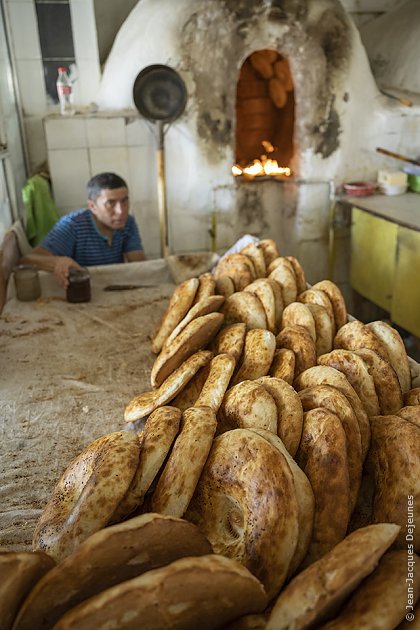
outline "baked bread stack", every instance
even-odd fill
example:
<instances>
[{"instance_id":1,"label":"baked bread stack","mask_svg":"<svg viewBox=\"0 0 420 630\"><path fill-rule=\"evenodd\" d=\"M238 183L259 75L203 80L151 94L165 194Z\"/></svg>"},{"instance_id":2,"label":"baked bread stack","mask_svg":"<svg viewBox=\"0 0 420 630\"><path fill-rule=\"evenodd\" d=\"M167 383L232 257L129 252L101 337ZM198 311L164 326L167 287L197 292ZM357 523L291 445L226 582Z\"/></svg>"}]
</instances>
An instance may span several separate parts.
<instances>
[{"instance_id":1,"label":"baked bread stack","mask_svg":"<svg viewBox=\"0 0 420 630\"><path fill-rule=\"evenodd\" d=\"M403 619L402 592L384 578L388 566L395 566L395 575L402 573L401 553L385 554L390 547L404 549L407 530L407 497L411 497L413 554L419 551L420 512L419 464L420 390L412 387L409 363L400 335L387 323L350 321L343 296L335 283L325 280L309 287L299 262L292 256L281 256L274 241L266 238L222 259L213 273L178 284L152 337L152 348L157 356L151 370L151 389L136 395L126 406L127 431L104 436L90 445L67 468L40 519L34 535L34 550L50 554L61 568L76 562L75 576L81 570L79 558L87 557L105 532L129 532L140 523L139 546L143 536L142 517L169 529L163 537L177 554L176 539L191 531L191 545L202 535L207 543L198 554L184 547L177 556L135 573L117 572L118 579L94 591L80 578L83 605L72 599L56 628L106 627L106 618L127 629L121 611L125 605L133 619L147 619L146 627L220 627L237 618L232 627L298 628L327 622L333 627L353 623L381 607L376 600L365 607L365 577L386 592L393 592L396 613L388 616L395 625ZM197 605L203 615L172 616L174 598L185 611ZM183 575L192 594L188 602L176 586ZM342 606L351 593L355 600L356 618L351 607ZM30 595L19 616L29 619ZM210 598L219 598L226 588L226 601L210 605ZM117 563L133 565L123 554ZM378 599L387 611L389 606L382 595ZM171 618L171 626L163 625L163 618ZM383 565L374 569L383 555Z\"/></svg>"}]
</instances>

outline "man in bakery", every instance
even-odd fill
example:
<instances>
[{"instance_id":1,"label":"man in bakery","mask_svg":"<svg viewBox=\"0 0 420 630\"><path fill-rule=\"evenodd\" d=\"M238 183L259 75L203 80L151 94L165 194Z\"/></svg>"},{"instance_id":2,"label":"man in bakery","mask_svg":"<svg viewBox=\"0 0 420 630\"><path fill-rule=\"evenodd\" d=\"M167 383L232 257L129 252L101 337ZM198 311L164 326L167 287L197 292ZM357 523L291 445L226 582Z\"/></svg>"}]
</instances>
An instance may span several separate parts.
<instances>
[{"instance_id":1,"label":"man in bakery","mask_svg":"<svg viewBox=\"0 0 420 630\"><path fill-rule=\"evenodd\" d=\"M134 218L129 213L129 193L127 183L115 173L105 172L96 175L90 179L87 185L87 207L72 212L61 217L39 245L20 261L25 264L32 264L41 270L53 272L59 285L65 289L68 284L69 270L92 266L146 260L138 227Z\"/></svg>"}]
</instances>

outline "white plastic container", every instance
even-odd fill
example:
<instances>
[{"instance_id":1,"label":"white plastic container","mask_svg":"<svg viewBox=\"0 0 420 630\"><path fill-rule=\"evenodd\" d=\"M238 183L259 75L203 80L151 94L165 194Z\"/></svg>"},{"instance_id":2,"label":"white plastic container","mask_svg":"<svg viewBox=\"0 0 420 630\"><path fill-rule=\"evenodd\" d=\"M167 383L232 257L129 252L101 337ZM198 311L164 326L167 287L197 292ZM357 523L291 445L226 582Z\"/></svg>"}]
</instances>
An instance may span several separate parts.
<instances>
[{"instance_id":1,"label":"white plastic container","mask_svg":"<svg viewBox=\"0 0 420 630\"><path fill-rule=\"evenodd\" d=\"M70 116L75 114L75 110L73 98L73 85L65 67L59 67L58 70L58 76L56 84L57 86L57 92L59 100L60 106L60 113L65 116Z\"/></svg>"}]
</instances>

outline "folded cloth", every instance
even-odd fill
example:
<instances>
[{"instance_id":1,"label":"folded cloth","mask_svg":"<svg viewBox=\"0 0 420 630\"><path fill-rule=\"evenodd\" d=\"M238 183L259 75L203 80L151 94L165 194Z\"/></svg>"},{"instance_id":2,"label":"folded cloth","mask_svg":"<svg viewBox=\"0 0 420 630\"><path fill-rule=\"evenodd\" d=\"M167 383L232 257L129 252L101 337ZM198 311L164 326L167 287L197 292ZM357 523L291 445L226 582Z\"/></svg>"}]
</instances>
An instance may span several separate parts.
<instances>
[{"instance_id":1,"label":"folded cloth","mask_svg":"<svg viewBox=\"0 0 420 630\"><path fill-rule=\"evenodd\" d=\"M51 194L50 185L48 179L41 175L33 175L26 183L22 189L22 197L27 212L26 221L26 236L31 246L35 247L52 228L60 216L57 208Z\"/></svg>"},{"instance_id":2,"label":"folded cloth","mask_svg":"<svg viewBox=\"0 0 420 630\"><path fill-rule=\"evenodd\" d=\"M14 232L18 246L21 257L28 255L32 248L28 240L21 220L17 220L9 229L10 231Z\"/></svg>"}]
</instances>

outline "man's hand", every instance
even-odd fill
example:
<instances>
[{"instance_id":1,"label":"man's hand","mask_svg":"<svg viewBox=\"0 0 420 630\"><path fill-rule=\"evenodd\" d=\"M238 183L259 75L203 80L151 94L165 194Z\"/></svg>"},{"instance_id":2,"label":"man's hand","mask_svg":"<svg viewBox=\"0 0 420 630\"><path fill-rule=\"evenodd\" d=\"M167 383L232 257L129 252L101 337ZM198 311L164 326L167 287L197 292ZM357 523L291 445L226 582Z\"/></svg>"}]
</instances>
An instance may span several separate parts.
<instances>
[{"instance_id":1,"label":"man's hand","mask_svg":"<svg viewBox=\"0 0 420 630\"><path fill-rule=\"evenodd\" d=\"M80 270L83 268L75 261L69 257L59 256L61 257L56 257L56 261L54 267L54 274L59 285L65 289L69 283L68 279L69 273L69 269L74 268Z\"/></svg>"}]
</instances>

